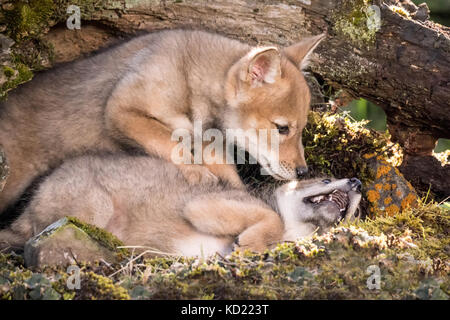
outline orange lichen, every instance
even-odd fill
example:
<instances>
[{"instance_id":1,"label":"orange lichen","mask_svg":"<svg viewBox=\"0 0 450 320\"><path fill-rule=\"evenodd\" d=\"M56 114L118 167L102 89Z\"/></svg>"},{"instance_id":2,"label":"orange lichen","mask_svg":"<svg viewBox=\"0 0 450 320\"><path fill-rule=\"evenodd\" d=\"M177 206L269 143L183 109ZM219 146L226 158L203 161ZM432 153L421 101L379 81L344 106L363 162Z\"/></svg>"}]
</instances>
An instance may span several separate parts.
<instances>
[{"instance_id":1,"label":"orange lichen","mask_svg":"<svg viewBox=\"0 0 450 320\"><path fill-rule=\"evenodd\" d=\"M402 198L403 197L403 193L400 191L402 190L398 190L396 191L396 195L398 198Z\"/></svg>"},{"instance_id":2,"label":"orange lichen","mask_svg":"<svg viewBox=\"0 0 450 320\"><path fill-rule=\"evenodd\" d=\"M380 166L377 171L376 178L378 179L387 174L391 171L392 167L388 166Z\"/></svg>"},{"instance_id":3,"label":"orange lichen","mask_svg":"<svg viewBox=\"0 0 450 320\"><path fill-rule=\"evenodd\" d=\"M389 184L384 184L383 189L383 190L387 191L391 190L391 185Z\"/></svg>"},{"instance_id":4,"label":"orange lichen","mask_svg":"<svg viewBox=\"0 0 450 320\"><path fill-rule=\"evenodd\" d=\"M390 197L388 197L384 199L384 203L385 205L389 205L392 201L392 198Z\"/></svg>"},{"instance_id":5,"label":"orange lichen","mask_svg":"<svg viewBox=\"0 0 450 320\"><path fill-rule=\"evenodd\" d=\"M409 193L407 197L406 197L402 200L401 205L402 210L403 210L408 207L416 203L416 197L413 193Z\"/></svg>"},{"instance_id":6,"label":"orange lichen","mask_svg":"<svg viewBox=\"0 0 450 320\"><path fill-rule=\"evenodd\" d=\"M376 159L377 159L379 163L387 165L389 165L389 164L386 160L382 155L378 155Z\"/></svg>"},{"instance_id":7,"label":"orange lichen","mask_svg":"<svg viewBox=\"0 0 450 320\"><path fill-rule=\"evenodd\" d=\"M367 197L369 201L373 203L379 200L380 198L380 193L375 190L368 190L367 193Z\"/></svg>"},{"instance_id":8,"label":"orange lichen","mask_svg":"<svg viewBox=\"0 0 450 320\"><path fill-rule=\"evenodd\" d=\"M385 209L388 216L392 216L398 213L399 213L400 210L398 206L394 204L391 205Z\"/></svg>"},{"instance_id":9,"label":"orange lichen","mask_svg":"<svg viewBox=\"0 0 450 320\"><path fill-rule=\"evenodd\" d=\"M366 159L369 159L375 157L376 155L376 153L371 153L373 154L366 154L362 156Z\"/></svg>"},{"instance_id":10,"label":"orange lichen","mask_svg":"<svg viewBox=\"0 0 450 320\"><path fill-rule=\"evenodd\" d=\"M391 189L394 190L398 187L397 186L396 184L392 184Z\"/></svg>"},{"instance_id":11,"label":"orange lichen","mask_svg":"<svg viewBox=\"0 0 450 320\"><path fill-rule=\"evenodd\" d=\"M381 191L382 189L382 184L375 184L375 188L377 191Z\"/></svg>"},{"instance_id":12,"label":"orange lichen","mask_svg":"<svg viewBox=\"0 0 450 320\"><path fill-rule=\"evenodd\" d=\"M413 187L409 181L407 181L407 185L408 187L411 191L415 191L414 187Z\"/></svg>"}]
</instances>

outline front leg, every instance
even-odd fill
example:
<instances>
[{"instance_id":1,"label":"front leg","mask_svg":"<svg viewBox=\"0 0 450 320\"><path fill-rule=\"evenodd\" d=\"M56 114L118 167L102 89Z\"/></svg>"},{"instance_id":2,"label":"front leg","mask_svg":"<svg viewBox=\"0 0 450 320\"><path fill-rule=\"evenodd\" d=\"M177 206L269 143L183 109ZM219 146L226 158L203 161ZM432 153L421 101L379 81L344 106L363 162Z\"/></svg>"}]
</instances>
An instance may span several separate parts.
<instances>
[{"instance_id":1,"label":"front leg","mask_svg":"<svg viewBox=\"0 0 450 320\"><path fill-rule=\"evenodd\" d=\"M219 193L204 198L193 200L187 204L183 212L184 216L198 231L217 236L238 237L239 247L259 252L261 252L275 244L283 238L284 226L280 217L276 212L256 203L251 203L221 198Z\"/></svg>"},{"instance_id":2,"label":"front leg","mask_svg":"<svg viewBox=\"0 0 450 320\"><path fill-rule=\"evenodd\" d=\"M171 140L172 134L171 129L158 119L154 118L147 114L140 108L127 107L122 105L113 105L109 109L107 122L111 133L114 136L124 137L143 148L149 155L156 155L163 159L172 162L172 152L179 142ZM215 182L217 178L209 169L203 166L194 164L176 164L183 175L190 184Z\"/></svg>"},{"instance_id":3,"label":"front leg","mask_svg":"<svg viewBox=\"0 0 450 320\"><path fill-rule=\"evenodd\" d=\"M220 155L216 155L214 150L210 153L211 158L205 158L205 148L207 145L207 143L203 143L203 164L216 176L222 180L226 182L231 186L237 189L245 190L245 186L240 177L237 171L237 166L233 163L227 163L226 155L227 153L226 144L223 144ZM213 161L216 160L216 162Z\"/></svg>"}]
</instances>

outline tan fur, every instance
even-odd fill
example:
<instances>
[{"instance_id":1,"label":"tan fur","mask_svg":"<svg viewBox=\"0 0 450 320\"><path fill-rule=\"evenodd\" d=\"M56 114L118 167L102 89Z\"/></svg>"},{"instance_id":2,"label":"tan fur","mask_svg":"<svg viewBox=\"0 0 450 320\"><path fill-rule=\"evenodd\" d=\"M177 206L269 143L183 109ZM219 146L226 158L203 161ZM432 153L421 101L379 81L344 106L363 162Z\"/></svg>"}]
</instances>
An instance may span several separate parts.
<instances>
[{"instance_id":1,"label":"tan fur","mask_svg":"<svg viewBox=\"0 0 450 320\"><path fill-rule=\"evenodd\" d=\"M184 216L196 229L206 233L218 236L223 236L238 235L237 243L240 247L257 251L262 251L273 245L282 239L283 229L282 221L278 215L270 209L266 208L259 203L258 204L246 203L241 200L239 201L229 199L217 198L206 198L188 203L184 211Z\"/></svg>"},{"instance_id":2,"label":"tan fur","mask_svg":"<svg viewBox=\"0 0 450 320\"><path fill-rule=\"evenodd\" d=\"M234 238L239 236L239 245L244 248L259 251L263 250L282 238L283 226L281 219L267 204L248 195L245 191L229 189L218 183L204 183L192 188L176 166L165 161L143 156L138 157L116 156L95 157L88 156L67 161L42 183L24 213L6 230L0 231L0 241L4 246L22 247L27 239L43 230L46 226L62 217L69 215L106 229L116 235L128 245L141 245L157 249L163 252L183 254L194 252L200 253L201 242L193 241L190 248L183 252L182 246L187 240L203 237L221 240L224 248L231 248ZM217 248L212 248L208 254L214 253Z\"/></svg>"},{"instance_id":3,"label":"tan fur","mask_svg":"<svg viewBox=\"0 0 450 320\"><path fill-rule=\"evenodd\" d=\"M110 155L106 156L86 156L69 160L47 177L39 187L24 213L7 229L0 231L0 248L22 247L29 238L38 234L50 224L65 216L73 216L111 232L129 246L142 246L167 253L191 256L229 253L235 243L238 247L261 252L283 240L291 240L310 235L315 231L324 232L345 216L338 207L327 201L320 205L309 202L308 197L331 192L337 189L353 194L346 215L351 215L347 220L354 218L361 195L353 190L354 186L349 179L335 180L327 185L319 179L289 183L260 193L262 200L253 197L241 189L235 189L218 182L204 182L192 187L176 166L166 161L145 156L137 157Z\"/></svg>"},{"instance_id":4,"label":"tan fur","mask_svg":"<svg viewBox=\"0 0 450 320\"><path fill-rule=\"evenodd\" d=\"M65 159L90 151L102 151L117 152L132 147L169 160L175 142L170 140L172 131L181 127L191 131L194 120L203 121L204 129L215 127L224 130L228 128L275 128L274 119L281 117L288 119L291 130L290 137L283 137L280 157L281 169L274 173L281 179L296 179L295 167L306 166L300 139L309 104L309 90L298 66L321 39L316 37L305 40L301 46L292 47L287 55L275 48L252 48L240 42L205 32L176 30L159 32L136 38L124 44L92 57L37 75L35 79L11 93L6 103L0 104L0 143L5 150L11 169L4 191L0 195L0 212L13 203L36 177L57 166ZM190 183L213 181L218 177L242 187L233 165L205 165L179 165L180 170Z\"/></svg>"}]
</instances>

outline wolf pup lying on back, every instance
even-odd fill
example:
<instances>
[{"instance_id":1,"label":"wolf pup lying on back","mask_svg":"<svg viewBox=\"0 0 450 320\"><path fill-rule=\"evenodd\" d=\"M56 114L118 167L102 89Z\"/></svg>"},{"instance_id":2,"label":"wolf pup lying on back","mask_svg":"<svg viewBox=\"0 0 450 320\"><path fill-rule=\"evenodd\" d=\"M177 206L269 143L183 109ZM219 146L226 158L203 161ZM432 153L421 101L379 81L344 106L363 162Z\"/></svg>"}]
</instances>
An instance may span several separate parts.
<instances>
[{"instance_id":1,"label":"wolf pup lying on back","mask_svg":"<svg viewBox=\"0 0 450 320\"><path fill-rule=\"evenodd\" d=\"M203 254L208 255L216 253L227 254L232 250L233 243L243 249L261 251L283 240L294 240L311 234L315 231L323 232L344 218L349 219L356 217L361 196L358 190L361 183L357 179L293 181L268 192L263 192L265 201L252 197L245 191L217 182L199 183L195 188L191 187L176 166L166 161L144 156L135 157L114 155L105 157L87 156L69 160L51 174L39 187L24 213L7 229L0 231L0 248L22 247L28 238L39 233L50 224L65 216L73 216L111 232L127 245L149 247L163 252L191 256Z\"/></svg>"},{"instance_id":2,"label":"wolf pup lying on back","mask_svg":"<svg viewBox=\"0 0 450 320\"><path fill-rule=\"evenodd\" d=\"M311 37L282 50L272 47L253 48L243 43L207 32L175 30L155 33L136 38L124 44L92 57L37 75L35 79L12 92L5 103L0 104L0 144L4 148L10 167L10 175L0 196L0 212L15 202L35 178L58 165L65 159L87 151L103 151L112 152L135 149L170 161L173 148L178 142L170 140L174 129L193 130L193 121L201 121L203 128L233 129L278 129L280 138L279 156L276 162L270 154L259 149L259 154L252 154L274 177L293 180L306 171L301 137L310 101L310 93L300 68L323 36ZM190 183L220 178L236 186L242 186L234 165L205 165L179 164L179 169ZM245 144L259 145L256 139Z\"/></svg>"}]
</instances>

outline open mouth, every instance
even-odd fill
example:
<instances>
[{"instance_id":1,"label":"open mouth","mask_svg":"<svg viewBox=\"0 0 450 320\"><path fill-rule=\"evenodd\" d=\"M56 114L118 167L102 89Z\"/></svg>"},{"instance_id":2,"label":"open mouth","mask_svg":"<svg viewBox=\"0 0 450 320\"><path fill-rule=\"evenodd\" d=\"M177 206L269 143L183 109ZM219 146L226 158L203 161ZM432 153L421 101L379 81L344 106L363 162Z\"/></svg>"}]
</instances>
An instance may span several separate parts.
<instances>
[{"instance_id":1,"label":"open mouth","mask_svg":"<svg viewBox=\"0 0 450 320\"><path fill-rule=\"evenodd\" d=\"M311 202L309 203L319 204L325 202L325 201L333 203L340 211L342 213L346 211L350 202L349 196L348 196L347 192L345 192L337 189L330 192L332 193L326 194L316 195L308 198L304 200Z\"/></svg>"}]
</instances>

